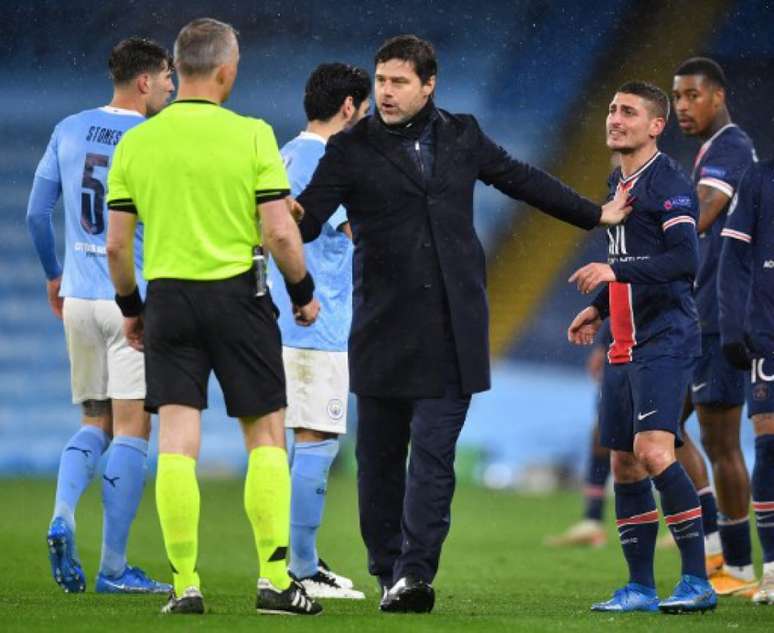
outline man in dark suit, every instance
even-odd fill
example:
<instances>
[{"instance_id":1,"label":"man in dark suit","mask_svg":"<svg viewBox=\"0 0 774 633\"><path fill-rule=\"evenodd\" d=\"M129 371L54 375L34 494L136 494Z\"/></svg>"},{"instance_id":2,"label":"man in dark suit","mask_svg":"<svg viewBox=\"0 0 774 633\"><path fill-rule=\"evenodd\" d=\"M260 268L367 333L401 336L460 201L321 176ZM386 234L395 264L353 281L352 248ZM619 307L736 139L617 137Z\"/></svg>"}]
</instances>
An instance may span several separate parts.
<instances>
[{"instance_id":1,"label":"man in dark suit","mask_svg":"<svg viewBox=\"0 0 774 633\"><path fill-rule=\"evenodd\" d=\"M622 221L629 209L621 196L601 208L542 171L515 160L483 134L472 115L453 115L436 107L432 99L438 68L432 44L407 34L388 40L376 54L375 91L377 111L347 132L332 136L310 184L298 198L301 231L305 241L313 240L339 203L346 207L354 241L353 282L353 320L349 343L351 388L358 396L357 458L361 532L369 554L369 570L383 586L382 611L429 612L434 605L434 592L430 584L436 575L442 544L449 530L456 444L473 394L490 388L488 325L484 253L473 226L473 189L479 179L560 219L586 229Z\"/></svg>"}]
</instances>

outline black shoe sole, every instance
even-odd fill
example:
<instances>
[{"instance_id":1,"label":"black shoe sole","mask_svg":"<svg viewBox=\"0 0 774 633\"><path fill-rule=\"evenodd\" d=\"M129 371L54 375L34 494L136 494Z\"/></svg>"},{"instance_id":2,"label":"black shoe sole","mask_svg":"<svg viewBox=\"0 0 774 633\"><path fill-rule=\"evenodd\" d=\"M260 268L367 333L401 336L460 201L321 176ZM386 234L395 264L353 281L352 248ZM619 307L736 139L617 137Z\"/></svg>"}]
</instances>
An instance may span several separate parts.
<instances>
[{"instance_id":1,"label":"black shoe sole","mask_svg":"<svg viewBox=\"0 0 774 633\"><path fill-rule=\"evenodd\" d=\"M695 613L699 613L703 614L707 611L711 611L715 610L717 605L714 605L702 608L687 608L682 606L668 607L659 607L659 609L662 613L670 615L686 615Z\"/></svg>"},{"instance_id":2,"label":"black shoe sole","mask_svg":"<svg viewBox=\"0 0 774 633\"><path fill-rule=\"evenodd\" d=\"M181 598L171 610L162 612L163 615L201 615L205 613L204 603L201 598Z\"/></svg>"},{"instance_id":3,"label":"black shoe sole","mask_svg":"<svg viewBox=\"0 0 774 633\"><path fill-rule=\"evenodd\" d=\"M435 596L433 591L420 587L421 588L406 589L397 596L383 601L380 605L380 611L388 613L430 613L434 606Z\"/></svg>"}]
</instances>

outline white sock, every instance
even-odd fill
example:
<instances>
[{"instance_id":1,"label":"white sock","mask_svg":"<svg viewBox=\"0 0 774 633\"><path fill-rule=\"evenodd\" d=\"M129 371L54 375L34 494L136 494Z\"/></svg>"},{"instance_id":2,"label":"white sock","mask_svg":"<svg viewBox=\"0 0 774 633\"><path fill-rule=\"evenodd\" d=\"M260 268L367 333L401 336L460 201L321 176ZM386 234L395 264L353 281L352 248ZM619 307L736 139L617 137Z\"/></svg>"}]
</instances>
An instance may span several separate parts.
<instances>
[{"instance_id":1,"label":"white sock","mask_svg":"<svg viewBox=\"0 0 774 633\"><path fill-rule=\"evenodd\" d=\"M743 566L731 566L727 564L724 564L724 572L736 578L747 582L751 582L755 580L755 575L753 565L751 564Z\"/></svg>"},{"instance_id":2,"label":"white sock","mask_svg":"<svg viewBox=\"0 0 774 633\"><path fill-rule=\"evenodd\" d=\"M719 535L719 531L716 531L710 534L705 535L705 552L706 556L713 556L722 553L722 547Z\"/></svg>"}]
</instances>

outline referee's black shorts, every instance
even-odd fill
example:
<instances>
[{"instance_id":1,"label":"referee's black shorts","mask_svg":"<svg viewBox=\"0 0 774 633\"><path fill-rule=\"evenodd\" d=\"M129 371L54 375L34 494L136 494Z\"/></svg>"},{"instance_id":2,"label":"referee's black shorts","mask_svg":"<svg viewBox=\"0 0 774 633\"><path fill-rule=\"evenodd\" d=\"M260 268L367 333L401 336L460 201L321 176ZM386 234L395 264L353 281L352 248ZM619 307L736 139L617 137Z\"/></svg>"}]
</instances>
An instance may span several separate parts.
<instances>
[{"instance_id":1,"label":"referee's black shorts","mask_svg":"<svg viewBox=\"0 0 774 633\"><path fill-rule=\"evenodd\" d=\"M281 337L276 321L273 304L269 294L258 298L254 297L254 274L250 271L232 278L215 281L193 281L169 279L157 279L149 282L144 317L144 347L147 390L145 404L146 411L156 412L160 406L171 404L185 405L201 410L207 408L207 388L210 371L214 371L223 391L228 415L232 417L261 416L286 406L286 390L281 348Z\"/></svg>"}]
</instances>

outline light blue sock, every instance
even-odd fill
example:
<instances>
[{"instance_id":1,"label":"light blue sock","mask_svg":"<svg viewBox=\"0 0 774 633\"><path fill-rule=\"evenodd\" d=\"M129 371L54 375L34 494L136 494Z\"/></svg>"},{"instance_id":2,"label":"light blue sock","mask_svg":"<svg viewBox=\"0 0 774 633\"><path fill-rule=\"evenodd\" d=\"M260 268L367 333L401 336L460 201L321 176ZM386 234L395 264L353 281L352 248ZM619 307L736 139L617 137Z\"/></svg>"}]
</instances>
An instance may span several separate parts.
<instances>
[{"instance_id":1,"label":"light blue sock","mask_svg":"<svg viewBox=\"0 0 774 633\"><path fill-rule=\"evenodd\" d=\"M88 425L80 428L71 438L63 450L60 460L53 518L62 517L71 530L75 531L75 512L78 502L94 475L101 455L107 448L110 442L110 437L100 428Z\"/></svg>"},{"instance_id":2,"label":"light blue sock","mask_svg":"<svg viewBox=\"0 0 774 633\"><path fill-rule=\"evenodd\" d=\"M338 451L339 443L337 439L305 443L296 442L291 472L292 495L291 500L291 523L290 544L291 552L289 569L298 579L314 575L318 570L318 556L316 546L317 532L321 523L327 487L328 474L332 463Z\"/></svg>"},{"instance_id":3,"label":"light blue sock","mask_svg":"<svg viewBox=\"0 0 774 633\"><path fill-rule=\"evenodd\" d=\"M144 489L148 443L145 439L127 436L119 436L114 438L103 476L102 491L104 512L102 553L100 567L100 573L109 577L117 577L124 573L127 564L126 551L130 527L135 517Z\"/></svg>"}]
</instances>

